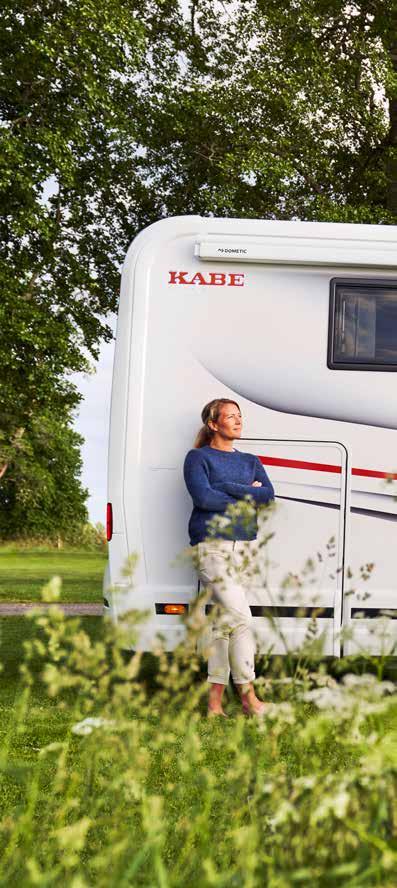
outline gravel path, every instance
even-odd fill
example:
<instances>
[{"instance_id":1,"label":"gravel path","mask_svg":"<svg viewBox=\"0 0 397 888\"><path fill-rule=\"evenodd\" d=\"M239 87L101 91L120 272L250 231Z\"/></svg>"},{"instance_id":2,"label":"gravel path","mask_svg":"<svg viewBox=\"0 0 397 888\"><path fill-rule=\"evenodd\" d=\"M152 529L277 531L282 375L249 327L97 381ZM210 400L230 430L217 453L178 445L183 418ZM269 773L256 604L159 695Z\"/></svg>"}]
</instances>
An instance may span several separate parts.
<instances>
[{"instance_id":1,"label":"gravel path","mask_svg":"<svg viewBox=\"0 0 397 888\"><path fill-rule=\"evenodd\" d=\"M44 604L41 602L31 602L27 603L17 602L11 602L9 603L0 603L0 617L7 616L19 616L34 608L38 608L49 609L56 604L63 610L66 615L90 615L95 616L102 615L102 605L94 603L62 603L58 605L58 603L53 603Z\"/></svg>"}]
</instances>

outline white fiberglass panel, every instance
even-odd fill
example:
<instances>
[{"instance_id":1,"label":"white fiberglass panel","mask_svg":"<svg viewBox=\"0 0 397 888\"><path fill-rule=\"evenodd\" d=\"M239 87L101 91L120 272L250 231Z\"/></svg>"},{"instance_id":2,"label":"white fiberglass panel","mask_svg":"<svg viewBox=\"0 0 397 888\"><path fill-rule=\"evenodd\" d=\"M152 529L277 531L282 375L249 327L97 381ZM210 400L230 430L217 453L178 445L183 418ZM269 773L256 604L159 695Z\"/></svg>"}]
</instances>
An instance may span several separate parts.
<instances>
[{"instance_id":1,"label":"white fiberglass panel","mask_svg":"<svg viewBox=\"0 0 397 888\"><path fill-rule=\"evenodd\" d=\"M238 278L235 264L232 278L227 264L217 263L218 281L225 277L225 285L196 284L196 297L191 299L191 317L192 323L190 347L197 358L217 379L248 399L264 406L284 412L392 428L397 428L397 392L394 373L357 370L342 371L328 368L327 360L330 281L337 269L312 269L303 267L263 266L242 267ZM194 288L182 281L179 285L187 295ZM202 280L211 281L209 269ZM239 286L229 283L239 279Z\"/></svg>"},{"instance_id":2,"label":"white fiberglass panel","mask_svg":"<svg viewBox=\"0 0 397 888\"><path fill-rule=\"evenodd\" d=\"M397 570L396 559L397 517L393 515L362 514L353 512L350 521L350 544L346 556L346 570L349 578L346 584L343 614L344 630L347 634L343 649L346 654L358 653L389 654L397 650ZM390 614L388 619L381 614L384 610Z\"/></svg>"}]
</instances>

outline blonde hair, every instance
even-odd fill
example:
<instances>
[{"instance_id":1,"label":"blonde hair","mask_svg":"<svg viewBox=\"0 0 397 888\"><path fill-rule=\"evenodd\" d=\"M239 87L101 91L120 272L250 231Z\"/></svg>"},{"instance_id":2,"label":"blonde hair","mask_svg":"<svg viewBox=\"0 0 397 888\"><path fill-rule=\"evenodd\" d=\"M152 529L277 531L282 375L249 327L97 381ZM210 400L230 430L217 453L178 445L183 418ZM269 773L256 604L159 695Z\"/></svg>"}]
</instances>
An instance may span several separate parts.
<instances>
[{"instance_id":1,"label":"blonde hair","mask_svg":"<svg viewBox=\"0 0 397 888\"><path fill-rule=\"evenodd\" d=\"M229 404L233 404L240 410L238 403L227 398L219 398L213 400L206 404L201 413L201 417L203 424L196 437L194 444L194 448L200 448L209 444L215 433L208 425L209 420L216 423L219 418L221 411L223 405Z\"/></svg>"}]
</instances>

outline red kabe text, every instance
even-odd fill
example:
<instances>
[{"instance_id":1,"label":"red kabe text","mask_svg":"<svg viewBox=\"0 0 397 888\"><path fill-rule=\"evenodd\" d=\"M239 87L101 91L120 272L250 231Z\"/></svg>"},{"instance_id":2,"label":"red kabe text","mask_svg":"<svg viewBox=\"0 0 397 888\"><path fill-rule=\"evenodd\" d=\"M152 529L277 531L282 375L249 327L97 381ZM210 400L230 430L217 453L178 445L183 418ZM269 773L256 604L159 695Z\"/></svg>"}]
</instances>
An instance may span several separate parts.
<instances>
[{"instance_id":1,"label":"red kabe text","mask_svg":"<svg viewBox=\"0 0 397 888\"><path fill-rule=\"evenodd\" d=\"M234 273L212 272L205 274L198 272L193 275L186 271L169 271L169 284L180 284L206 286L244 286L244 273Z\"/></svg>"}]
</instances>

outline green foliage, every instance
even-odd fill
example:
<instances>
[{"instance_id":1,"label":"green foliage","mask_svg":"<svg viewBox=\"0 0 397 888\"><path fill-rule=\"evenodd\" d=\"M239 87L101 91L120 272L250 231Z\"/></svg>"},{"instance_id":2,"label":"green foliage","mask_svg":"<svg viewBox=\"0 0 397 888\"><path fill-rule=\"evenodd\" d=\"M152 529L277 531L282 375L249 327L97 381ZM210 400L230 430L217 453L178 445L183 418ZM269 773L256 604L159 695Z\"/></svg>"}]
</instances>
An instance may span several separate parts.
<instances>
[{"instance_id":1,"label":"green foliage","mask_svg":"<svg viewBox=\"0 0 397 888\"><path fill-rule=\"evenodd\" d=\"M79 527L74 528L67 533L64 538L66 543L71 546L88 551L97 551L105 554L107 551L107 543L106 530L104 526L100 521L95 524L87 522Z\"/></svg>"},{"instance_id":2,"label":"green foliage","mask_svg":"<svg viewBox=\"0 0 397 888\"><path fill-rule=\"evenodd\" d=\"M65 419L81 397L65 374L89 368L87 353L97 358L100 338L111 339L111 331L103 317L117 306L118 264L126 245L124 226L134 194L126 185L134 181L135 128L131 114L130 93L144 46L144 31L139 19L140 4L117 0L74 2L63 0L29 3L3 3L0 31L1 70L0 75L0 241L0 283L2 294L0 306L0 400L2 405L0 451L0 468L24 459L20 444L30 423L44 421L49 411ZM35 455L31 452L32 471L40 473L43 467L34 465ZM82 518L81 503L73 503Z\"/></svg>"},{"instance_id":3,"label":"green foliage","mask_svg":"<svg viewBox=\"0 0 397 888\"><path fill-rule=\"evenodd\" d=\"M69 553L95 550L105 555L107 551L107 542L105 526L100 522L93 524L87 522L72 528L64 537L58 535L51 537L32 537L24 536L15 538L1 545L0 550L2 554L23 552L28 553L45 553L53 555L56 550L63 550Z\"/></svg>"},{"instance_id":4,"label":"green foliage","mask_svg":"<svg viewBox=\"0 0 397 888\"><path fill-rule=\"evenodd\" d=\"M302 658L295 670L259 676L256 683L270 703L265 720L246 720L234 699L229 700L229 721L204 718L207 689L202 677L202 661L197 651L203 628L198 599L185 619L185 637L169 657L159 636L156 643L150 680L141 653L125 655L146 615L132 610L116 626L105 620L100 636L87 632L78 619L66 619L57 604L62 586L56 577L43 591L43 600L52 606L29 617L34 626L25 642L20 691L1 746L0 880L5 887L19 883L29 886L66 884L99 888L156 885L171 888L188 885L287 888L295 884L319 888L335 886L355 888L393 887L397 876L397 697L394 684L370 674L357 674L353 659L341 682L330 676L320 659L311 671ZM32 728L32 714L38 726L37 700L38 678L55 726L54 737Z\"/></svg>"},{"instance_id":5,"label":"green foliage","mask_svg":"<svg viewBox=\"0 0 397 888\"><path fill-rule=\"evenodd\" d=\"M397 94L394 45L397 3L384 0L368 4L298 0L287 2L215 2L211 0L192 0L184 29L183 64L168 77L159 69L155 91L150 80L145 91L147 120L145 163L154 185L163 196L166 215L188 212L226 216L382 223L395 221L396 207L389 205L396 148L393 141L393 115Z\"/></svg>"},{"instance_id":6,"label":"green foliage","mask_svg":"<svg viewBox=\"0 0 397 888\"><path fill-rule=\"evenodd\" d=\"M31 415L24 434L19 441L18 458L12 457L0 486L0 535L3 540L10 540L16 537L54 538L61 536L68 540L70 535L77 535L82 524L87 521L88 515L85 503L89 491L81 487L80 478L82 463L79 446L84 441L71 427L61 412L55 415L48 411L44 413Z\"/></svg>"},{"instance_id":7,"label":"green foliage","mask_svg":"<svg viewBox=\"0 0 397 888\"><path fill-rule=\"evenodd\" d=\"M100 522L93 524L88 521L82 522L77 521L65 527L62 531L56 530L50 535L44 535L30 536L26 535L10 539L11 546L14 550L37 551L65 550L65 552L96 552L106 555L108 546L105 526Z\"/></svg>"}]
</instances>

